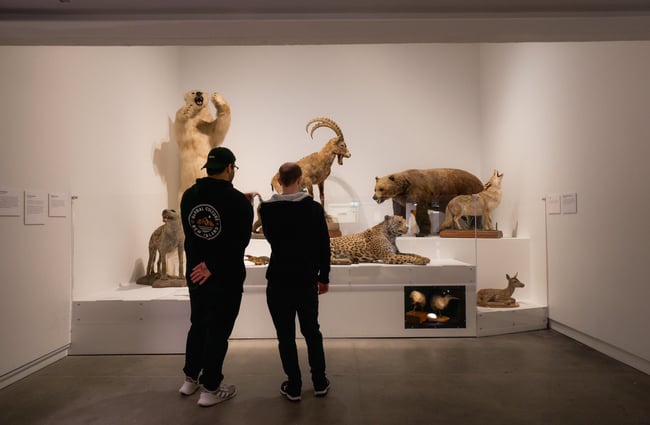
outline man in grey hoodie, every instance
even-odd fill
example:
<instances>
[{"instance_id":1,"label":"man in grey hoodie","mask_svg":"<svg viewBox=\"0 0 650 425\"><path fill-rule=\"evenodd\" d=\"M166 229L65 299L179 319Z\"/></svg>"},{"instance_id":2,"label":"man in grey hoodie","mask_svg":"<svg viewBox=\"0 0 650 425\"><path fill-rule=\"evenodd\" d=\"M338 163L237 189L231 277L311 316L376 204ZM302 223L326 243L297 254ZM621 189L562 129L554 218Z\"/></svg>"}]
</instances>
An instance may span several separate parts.
<instances>
[{"instance_id":1,"label":"man in grey hoodie","mask_svg":"<svg viewBox=\"0 0 650 425\"><path fill-rule=\"evenodd\" d=\"M322 336L318 320L319 295L328 292L330 265L330 248L329 235L323 207L300 189L302 174L300 166L295 163L284 163L279 170L279 178L283 194L274 194L271 199L261 204L260 213L264 234L271 247L270 262L267 269L267 304L276 330L282 364L287 380L281 384L280 392L291 401L301 401L302 382L295 337L295 318L297 313L301 330L306 342L314 392L315 396L324 396L328 393L330 384L325 372L325 359Z\"/></svg>"}]
</instances>

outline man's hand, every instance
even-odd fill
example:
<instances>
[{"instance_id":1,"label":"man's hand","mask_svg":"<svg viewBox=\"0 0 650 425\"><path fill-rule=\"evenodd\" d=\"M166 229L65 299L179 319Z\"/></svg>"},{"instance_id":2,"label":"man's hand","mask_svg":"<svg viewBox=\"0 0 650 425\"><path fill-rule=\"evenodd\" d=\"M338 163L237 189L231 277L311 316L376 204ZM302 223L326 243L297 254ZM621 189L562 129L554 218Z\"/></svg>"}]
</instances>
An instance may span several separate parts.
<instances>
[{"instance_id":1,"label":"man's hand","mask_svg":"<svg viewBox=\"0 0 650 425\"><path fill-rule=\"evenodd\" d=\"M201 285L206 282L211 275L211 273L204 262L201 262L193 268L192 273L191 271L190 277L191 281L196 284Z\"/></svg>"},{"instance_id":2,"label":"man's hand","mask_svg":"<svg viewBox=\"0 0 650 425\"><path fill-rule=\"evenodd\" d=\"M329 289L329 284L325 283L318 282L317 284L318 286L318 295L321 295L327 293Z\"/></svg>"},{"instance_id":3,"label":"man's hand","mask_svg":"<svg viewBox=\"0 0 650 425\"><path fill-rule=\"evenodd\" d=\"M245 196L250 203L253 204L254 200L254 197L257 196L261 198L261 195L257 192L247 192L243 194L245 195Z\"/></svg>"}]
</instances>

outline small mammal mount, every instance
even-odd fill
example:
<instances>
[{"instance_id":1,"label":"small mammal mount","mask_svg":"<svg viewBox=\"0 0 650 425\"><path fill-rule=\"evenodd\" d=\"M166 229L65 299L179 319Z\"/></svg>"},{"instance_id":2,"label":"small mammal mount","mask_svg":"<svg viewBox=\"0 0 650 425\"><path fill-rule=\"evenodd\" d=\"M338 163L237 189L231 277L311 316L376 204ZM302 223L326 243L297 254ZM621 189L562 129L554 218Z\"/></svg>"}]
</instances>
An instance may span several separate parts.
<instances>
[{"instance_id":1,"label":"small mammal mount","mask_svg":"<svg viewBox=\"0 0 650 425\"><path fill-rule=\"evenodd\" d=\"M506 278L508 282L508 286L503 289L482 289L477 292L477 305L482 307L505 308L511 308L520 307L516 300L511 296L516 288L522 288L526 285L519 280L516 273L515 275L511 277L506 273Z\"/></svg>"},{"instance_id":2,"label":"small mammal mount","mask_svg":"<svg viewBox=\"0 0 650 425\"><path fill-rule=\"evenodd\" d=\"M470 195L460 195L455 197L449 202L445 211L445 221L441 224L441 229L445 229L453 227L459 230L463 228L460 222L460 218L464 216L482 216L483 230L495 230L492 221L491 213L500 203L502 195L501 182L504 174L495 169L492 176L488 182L484 185L484 189L478 193Z\"/></svg>"}]
</instances>

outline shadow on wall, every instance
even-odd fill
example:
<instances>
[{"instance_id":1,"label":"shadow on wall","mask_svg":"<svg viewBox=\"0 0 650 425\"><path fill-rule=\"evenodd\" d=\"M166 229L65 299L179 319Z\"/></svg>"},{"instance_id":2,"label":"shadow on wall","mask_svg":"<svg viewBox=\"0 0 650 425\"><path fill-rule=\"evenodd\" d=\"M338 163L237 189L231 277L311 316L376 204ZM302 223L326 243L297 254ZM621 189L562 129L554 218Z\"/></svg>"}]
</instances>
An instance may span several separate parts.
<instances>
[{"instance_id":1,"label":"shadow on wall","mask_svg":"<svg viewBox=\"0 0 650 425\"><path fill-rule=\"evenodd\" d=\"M165 184L167 192L167 208L179 210L180 201L177 197L180 176L179 171L178 148L173 135L173 121L168 119L168 128L169 140L161 142L159 146L154 149L153 156L153 164L156 175L160 176L163 183Z\"/></svg>"},{"instance_id":2,"label":"shadow on wall","mask_svg":"<svg viewBox=\"0 0 650 425\"><path fill-rule=\"evenodd\" d=\"M359 201L359 194L355 192L352 186L345 181L339 177L333 176L330 175L325 182L325 185L334 183L340 187L350 200L350 202L355 201ZM327 187L324 188L327 190Z\"/></svg>"},{"instance_id":3,"label":"shadow on wall","mask_svg":"<svg viewBox=\"0 0 650 425\"><path fill-rule=\"evenodd\" d=\"M145 275L145 268L144 263L142 258L138 258L135 262L132 273L130 278L130 282L136 282L138 278Z\"/></svg>"}]
</instances>

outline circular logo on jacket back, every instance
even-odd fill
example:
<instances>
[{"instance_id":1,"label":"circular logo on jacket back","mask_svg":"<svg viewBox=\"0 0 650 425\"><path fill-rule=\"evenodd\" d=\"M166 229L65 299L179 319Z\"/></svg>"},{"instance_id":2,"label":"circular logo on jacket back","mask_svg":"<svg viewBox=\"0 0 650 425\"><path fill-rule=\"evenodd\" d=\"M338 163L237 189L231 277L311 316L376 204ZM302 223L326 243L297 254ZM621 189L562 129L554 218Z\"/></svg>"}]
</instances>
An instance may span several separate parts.
<instances>
[{"instance_id":1,"label":"circular logo on jacket back","mask_svg":"<svg viewBox=\"0 0 650 425\"><path fill-rule=\"evenodd\" d=\"M209 240L213 239L219 235L221 230L221 221L219 213L215 208L208 204L201 204L196 206L190 211L188 219L190 227L195 235L198 237Z\"/></svg>"}]
</instances>

